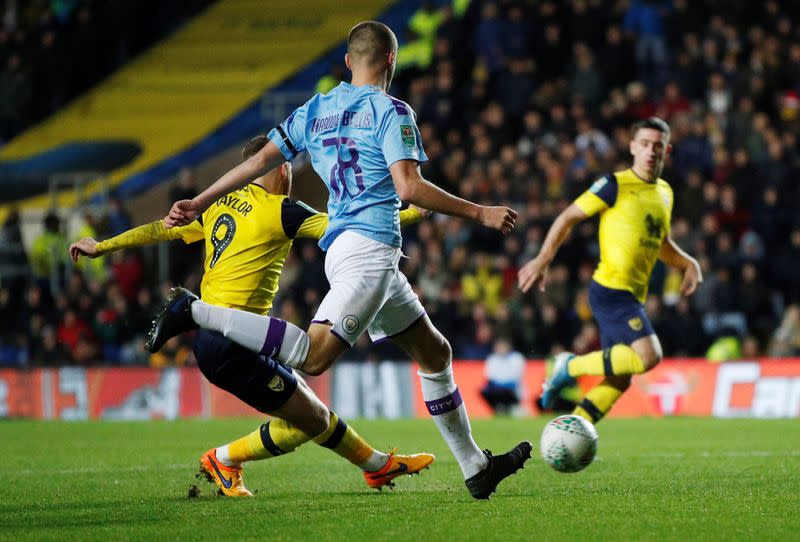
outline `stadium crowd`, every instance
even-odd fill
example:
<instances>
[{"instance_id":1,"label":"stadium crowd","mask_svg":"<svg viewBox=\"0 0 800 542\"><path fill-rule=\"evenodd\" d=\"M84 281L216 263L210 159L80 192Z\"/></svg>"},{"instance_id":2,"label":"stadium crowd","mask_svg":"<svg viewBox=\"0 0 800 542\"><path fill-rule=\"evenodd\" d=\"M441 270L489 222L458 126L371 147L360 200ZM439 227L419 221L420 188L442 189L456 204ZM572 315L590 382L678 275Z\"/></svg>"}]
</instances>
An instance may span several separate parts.
<instances>
[{"instance_id":1,"label":"stadium crowd","mask_svg":"<svg viewBox=\"0 0 800 542\"><path fill-rule=\"evenodd\" d=\"M414 107L429 160L422 168L425 176L452 192L481 203L506 204L521 212L515 232L506 238L461 220L436 215L403 233L406 258L400 263L437 326L450 340L458 358L486 358L496 338L508 338L515 349L533 358L565 349L581 353L599 348L599 336L588 305L587 287L598 256L596 220L580 225L562 248L550 272L546 292L522 296L516 288L517 267L536 254L554 217L601 175L629 167L629 124L656 114L671 123L673 152L663 176L675 190L671 236L700 261L706 281L691 299L679 296L680 274L657 265L645 305L667 356L703 356L724 359L765 355L800 355L800 213L796 209L800 163L800 7L788 2L692 2L688 0L579 0L542 2L456 2L453 6L426 5L412 17L404 49L416 53L397 76L393 93ZM4 331L0 357L5 363L36 364L109 362L167 364L192 362L187 341L173 339L162 354L149 359L142 350L142 335L169 284L154 283L151 267L141 252L129 251L66 273L62 291L50 299L48 281L41 275L20 285L0 287L0 321L16 323ZM286 263L274 312L283 319L302 325L307 324L327 289L322 254L312 242L298 242ZM195 265L172 261L173 279L197 290L201 271L199 255L188 253ZM392 357L393 351L375 349L363 338L349 358ZM102 227L88 217L85 231L103 237L114 234L114 215ZM62 250L42 249L46 254L66 254L66 241L56 228L50 232ZM6 239L16 235L13 217L2 229ZM41 258L32 252L26 256L35 269ZM124 206L118 201L113 213L124 216ZM191 196L191 182L179 189Z\"/></svg>"},{"instance_id":2,"label":"stadium crowd","mask_svg":"<svg viewBox=\"0 0 800 542\"><path fill-rule=\"evenodd\" d=\"M159 0L1 0L0 5L0 143L6 141L33 123L53 113L129 60L143 49L172 30L190 15L210 4L212 0L193 0L177 2L163 2Z\"/></svg>"}]
</instances>

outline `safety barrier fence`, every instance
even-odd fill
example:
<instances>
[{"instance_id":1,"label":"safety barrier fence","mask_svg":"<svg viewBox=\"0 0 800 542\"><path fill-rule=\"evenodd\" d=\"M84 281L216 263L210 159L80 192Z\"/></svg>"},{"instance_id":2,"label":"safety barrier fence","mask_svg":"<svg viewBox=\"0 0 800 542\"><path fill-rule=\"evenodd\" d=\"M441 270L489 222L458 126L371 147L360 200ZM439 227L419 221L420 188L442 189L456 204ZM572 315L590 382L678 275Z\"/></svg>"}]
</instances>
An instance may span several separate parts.
<instances>
[{"instance_id":1,"label":"safety barrier fence","mask_svg":"<svg viewBox=\"0 0 800 542\"><path fill-rule=\"evenodd\" d=\"M0 369L0 418L22 418L64 420L141 420L198 417L259 416L257 412L207 382L196 367L158 369L130 367L61 367L57 368ZM634 378L632 386L613 409L611 416L695 416L771 418L800 417L800 358L764 359L713 364L701 359L667 359L651 372ZM389 418L424 417L428 415L420 393L415 364L408 362L349 362L342 359L327 374L308 380L320 397L343 417ZM483 361L455 361L454 368L457 382L471 415L475 417L489 416L492 412L479 395L485 381ZM532 359L526 365L524 377L519 386L522 397L520 413L534 415L539 412L533 403L545 374L545 363ZM581 379L580 386L587 389L600 378Z\"/></svg>"}]
</instances>

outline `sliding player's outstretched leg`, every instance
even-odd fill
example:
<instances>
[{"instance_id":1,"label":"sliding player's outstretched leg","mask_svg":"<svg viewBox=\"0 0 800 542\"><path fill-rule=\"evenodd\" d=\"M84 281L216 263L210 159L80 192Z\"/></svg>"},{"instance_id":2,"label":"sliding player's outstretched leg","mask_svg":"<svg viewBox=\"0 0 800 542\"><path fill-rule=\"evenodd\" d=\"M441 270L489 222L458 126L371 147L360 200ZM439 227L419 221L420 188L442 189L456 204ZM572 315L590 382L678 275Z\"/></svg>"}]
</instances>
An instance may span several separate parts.
<instances>
[{"instance_id":1,"label":"sliding player's outstretched leg","mask_svg":"<svg viewBox=\"0 0 800 542\"><path fill-rule=\"evenodd\" d=\"M301 377L285 366L270 358L254 353L216 332L201 330L196 337L194 351L200 369L210 382L236 396L252 407L274 417L254 431L229 443L209 450L201 457L201 473L218 486L221 493L230 496L250 496L250 492L244 487L242 465L247 462L266 459L290 453L310 440L332 451L361 469L369 487L378 489L384 485L390 485L393 479L404 474L413 474L428 466L435 458L429 454L418 454L411 456L383 453L370 446L356 431L323 404Z\"/></svg>"},{"instance_id":2,"label":"sliding player's outstretched leg","mask_svg":"<svg viewBox=\"0 0 800 542\"><path fill-rule=\"evenodd\" d=\"M431 454L423 453L408 455L397 454L395 449L386 454L378 451L371 446L350 426L331 411L328 428L313 439L289 422L279 418L275 418L263 424L253 432L227 444L207 451L200 459L201 471L209 481L216 483L223 495L237 497L253 495L244 485L242 465L246 462L266 459L290 453L310 440L332 451L362 470L366 484L372 489L381 489L385 486L394 487L394 479L401 476L417 474L431 465L436 458Z\"/></svg>"},{"instance_id":3,"label":"sliding player's outstretched leg","mask_svg":"<svg viewBox=\"0 0 800 542\"><path fill-rule=\"evenodd\" d=\"M249 350L267 357L276 359L290 367L297 367L305 361L309 351L310 341L308 334L297 326L280 319L256 314L241 310L213 305L204 302L187 289L178 287L173 289L158 314L148 335L145 345L148 351L157 352L167 340L176 335L200 327L204 329L217 332Z\"/></svg>"},{"instance_id":4,"label":"sliding player's outstretched leg","mask_svg":"<svg viewBox=\"0 0 800 542\"><path fill-rule=\"evenodd\" d=\"M416 323L391 339L407 352L411 358L417 360L422 368L418 373L425 402L430 414L461 468L469 492L475 499L488 499L502 480L518 471L530 457L531 444L524 440L507 453L495 456L488 450L482 451L474 441L466 409L454 380L452 366L452 353L449 343L433 325L427 315L423 315Z\"/></svg>"},{"instance_id":5,"label":"sliding player's outstretched leg","mask_svg":"<svg viewBox=\"0 0 800 542\"><path fill-rule=\"evenodd\" d=\"M159 312L153 321L145 342L145 348L150 352L157 352L170 338L198 327L192 318L191 309L191 304L199 299L196 295L187 289L181 287L177 287L172 289Z\"/></svg>"}]
</instances>

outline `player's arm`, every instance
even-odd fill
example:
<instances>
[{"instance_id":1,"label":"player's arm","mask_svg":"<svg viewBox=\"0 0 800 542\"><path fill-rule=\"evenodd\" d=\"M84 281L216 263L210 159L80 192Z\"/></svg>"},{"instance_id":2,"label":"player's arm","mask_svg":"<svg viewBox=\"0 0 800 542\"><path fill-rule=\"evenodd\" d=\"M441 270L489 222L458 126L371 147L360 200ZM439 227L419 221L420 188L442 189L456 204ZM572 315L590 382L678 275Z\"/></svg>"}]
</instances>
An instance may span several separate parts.
<instances>
[{"instance_id":1,"label":"player's arm","mask_svg":"<svg viewBox=\"0 0 800 542\"><path fill-rule=\"evenodd\" d=\"M511 209L502 206L494 207L481 206L450 194L424 179L418 165L427 161L413 110L407 104L391 98L391 105L385 108L376 127L375 133L399 196L403 200L415 205L432 211L477 221L484 225L508 234L514 227L517 213Z\"/></svg>"},{"instance_id":2,"label":"player's arm","mask_svg":"<svg viewBox=\"0 0 800 542\"><path fill-rule=\"evenodd\" d=\"M420 222L432 214L430 210L425 209L412 205L406 209L399 212L400 227L403 228Z\"/></svg>"},{"instance_id":3,"label":"player's arm","mask_svg":"<svg viewBox=\"0 0 800 542\"><path fill-rule=\"evenodd\" d=\"M167 228L188 224L222 196L245 186L255 179L278 167L285 161L290 161L305 149L305 126L306 104L297 109L282 123L271 130L267 136L270 141L255 154L235 168L231 170L192 200L183 200L175 203L164 221Z\"/></svg>"},{"instance_id":4,"label":"player's arm","mask_svg":"<svg viewBox=\"0 0 800 542\"><path fill-rule=\"evenodd\" d=\"M541 249L537 255L520 269L518 273L518 285L522 292L526 292L537 283L541 291L544 291L544 280L548 268L560 247L567 238L575 225L590 217L584 210L575 203L573 203L559 214L547 234Z\"/></svg>"},{"instance_id":5,"label":"player's arm","mask_svg":"<svg viewBox=\"0 0 800 542\"><path fill-rule=\"evenodd\" d=\"M518 286L523 292L527 292L531 287L538 284L540 290L544 292L544 285L546 272L556 253L576 224L615 205L618 191L618 185L615 175L611 174L599 179L558 216L548 232L539 254L521 268L518 274Z\"/></svg>"},{"instance_id":6,"label":"player's arm","mask_svg":"<svg viewBox=\"0 0 800 542\"><path fill-rule=\"evenodd\" d=\"M399 160L391 164L390 171L399 196L403 200L420 207L452 216L474 220L486 226L500 231L504 234L508 234L513 230L517 216L517 212L509 208L501 206L485 206L479 205L453 195L441 189L422 177L418 162L414 160Z\"/></svg>"},{"instance_id":7,"label":"player's arm","mask_svg":"<svg viewBox=\"0 0 800 542\"><path fill-rule=\"evenodd\" d=\"M84 238L70 245L69 250L70 256L73 262L77 262L80 256L94 258L121 250L145 245L161 241L182 238L187 244L203 239L203 227L197 220L185 226L167 229L163 221L159 220L148 224L133 228L107 240L99 242L92 238Z\"/></svg>"},{"instance_id":8,"label":"player's arm","mask_svg":"<svg viewBox=\"0 0 800 542\"><path fill-rule=\"evenodd\" d=\"M174 203L164 222L167 228L186 225L203 213L212 203L227 194L245 186L255 179L280 166L285 159L283 154L271 140L257 153L224 175L200 194L191 200L182 200Z\"/></svg>"},{"instance_id":9,"label":"player's arm","mask_svg":"<svg viewBox=\"0 0 800 542\"><path fill-rule=\"evenodd\" d=\"M281 222L284 233L290 239L302 238L319 239L324 235L330 219L326 213L321 213L312 208L301 201L294 201L287 198L283 200L281 208Z\"/></svg>"},{"instance_id":10,"label":"player's arm","mask_svg":"<svg viewBox=\"0 0 800 542\"><path fill-rule=\"evenodd\" d=\"M699 284L703 282L702 272L698 261L681 249L669 235L666 235L662 242L659 254L659 259L667 265L677 268L683 272L683 280L681 286L681 292L685 295L691 295L696 289Z\"/></svg>"},{"instance_id":11,"label":"player's arm","mask_svg":"<svg viewBox=\"0 0 800 542\"><path fill-rule=\"evenodd\" d=\"M311 212L304 216L303 210L293 210L291 205L285 207L282 211L282 219L285 233L291 238L305 238L320 239L324 234L330 219L326 213L314 212L312 209L308 208ZM413 206L400 212L400 224L402 228L419 222L424 218L430 215L430 211ZM301 202L291 203L305 207ZM302 221L297 227L298 219ZM292 234L296 229L296 233Z\"/></svg>"}]
</instances>

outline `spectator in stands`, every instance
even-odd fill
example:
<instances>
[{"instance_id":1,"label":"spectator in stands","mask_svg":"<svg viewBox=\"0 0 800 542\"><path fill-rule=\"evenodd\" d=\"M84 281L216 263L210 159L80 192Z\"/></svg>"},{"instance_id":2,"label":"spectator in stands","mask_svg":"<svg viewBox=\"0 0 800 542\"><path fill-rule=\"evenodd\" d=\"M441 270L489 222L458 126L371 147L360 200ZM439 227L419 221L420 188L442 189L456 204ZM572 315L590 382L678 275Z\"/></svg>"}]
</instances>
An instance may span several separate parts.
<instances>
[{"instance_id":1,"label":"spectator in stands","mask_svg":"<svg viewBox=\"0 0 800 542\"><path fill-rule=\"evenodd\" d=\"M664 118L669 122L675 115L688 112L690 108L690 103L682 94L680 87L677 82L671 81L665 85L663 99L657 104L657 116Z\"/></svg>"},{"instance_id":2,"label":"spectator in stands","mask_svg":"<svg viewBox=\"0 0 800 542\"><path fill-rule=\"evenodd\" d=\"M538 357L591 340L591 327L581 310L581 289L587 282L583 262L595 260L597 248L588 229L578 228L564 248L562 266L553 270L547 296L518 298L506 277L541 244L543 235L564 204L604 172L619 169L628 156L629 122L656 114L672 117L675 153L665 176L674 188L673 233L680 234L702 263L706 282L689 302L676 294L674 275L656 273L650 290L657 296L665 355L702 355L723 330L733 328L743 351L762 348L784 315L773 311L800 302L800 220L793 206L800 196L793 180L800 174L800 99L800 50L792 33L797 10L789 3L726 5L726 17L713 17L700 1L631 0L626 13L610 0L475 3L465 12L466 0L451 9L420 11L442 15L442 24L430 34L416 23L423 58L432 68L412 70L402 75L409 92L401 92L428 123L420 126L430 154L422 169L457 193L480 200L507 203L521 211L517 230L505 241L460 220L442 218L420 226L417 236L405 231L403 268L426 301L431 315L461 355L487 351L501 331L510 335L513 348ZM88 323L125 297L131 323L113 339L123 363L145 363L135 345L152 315L153 296L165 286L152 282L141 264L138 273L119 265L109 286L96 279L68 285L65 299L23 305L18 324L36 353L43 330L60 322L57 306L72 305ZM46 30L0 31L0 67L17 53L36 81L47 80L48 67L37 50L59 49L72 62L82 62L71 50L72 32L86 28L86 24L63 25L59 16L44 16ZM284 307L306 321L327 287L321 253L311 243L287 261L283 276ZM96 25L109 13L88 0L75 0L72 21L87 4ZM61 91L37 88L32 100L51 99ZM112 216L127 228L126 217L114 206ZM592 97L598 88L595 75L601 75L606 89ZM104 58L117 55L109 41ZM26 285L16 290L43 297ZM418 59L401 51L400 62ZM627 40L621 29L635 34L635 41ZM785 344L773 351L792 352Z\"/></svg>"},{"instance_id":3,"label":"spectator in stands","mask_svg":"<svg viewBox=\"0 0 800 542\"><path fill-rule=\"evenodd\" d=\"M150 355L149 362L151 367L160 368L175 366L183 366L195 362L190 348L181 341L181 337L173 337L165 343L163 347L156 353Z\"/></svg>"},{"instance_id":4,"label":"spectator in stands","mask_svg":"<svg viewBox=\"0 0 800 542\"><path fill-rule=\"evenodd\" d=\"M0 142L8 140L17 134L24 126L24 117L31 97L32 89L30 77L20 55L15 53L9 56L5 67L0 73Z\"/></svg>"},{"instance_id":5,"label":"spectator in stands","mask_svg":"<svg viewBox=\"0 0 800 542\"><path fill-rule=\"evenodd\" d=\"M189 273L196 267L202 264L203 248L203 243L187 243L177 240L169 244L169 277L171 281L180 284L184 284ZM169 192L169 201L176 201L194 198L198 193L196 176L194 170L188 167L182 167L177 178Z\"/></svg>"},{"instance_id":6,"label":"spectator in stands","mask_svg":"<svg viewBox=\"0 0 800 542\"><path fill-rule=\"evenodd\" d=\"M34 346L31 353L31 363L40 366L55 366L68 364L71 358L69 351L64 347L64 343L58 340L55 328L49 325L42 328L40 338L40 340L34 342Z\"/></svg>"},{"instance_id":7,"label":"spectator in stands","mask_svg":"<svg viewBox=\"0 0 800 542\"><path fill-rule=\"evenodd\" d=\"M580 43L575 45L575 64L572 71L570 82L570 90L574 99L585 102L590 106L596 106L604 94L604 86L603 79L599 71L595 68L593 56L585 44Z\"/></svg>"},{"instance_id":8,"label":"spectator in stands","mask_svg":"<svg viewBox=\"0 0 800 542\"><path fill-rule=\"evenodd\" d=\"M649 61L658 66L662 66L667 62L666 39L667 30L665 25L671 6L670 0L633 0L625 15L623 25L625 30L635 36L636 42L636 60L640 67L646 67Z\"/></svg>"},{"instance_id":9,"label":"spectator in stands","mask_svg":"<svg viewBox=\"0 0 800 542\"><path fill-rule=\"evenodd\" d=\"M773 262L772 265L775 270L776 283L784 294L785 298L788 303L800 303L800 273L797 272L800 270L800 224L797 224L789 235L789 243L775 249L776 258Z\"/></svg>"},{"instance_id":10,"label":"spectator in stands","mask_svg":"<svg viewBox=\"0 0 800 542\"><path fill-rule=\"evenodd\" d=\"M142 260L140 254L135 250L128 250L115 253L111 256L111 274L116 285L118 285L122 293L127 300L131 301L135 300L141 287L142 287L144 278L144 272Z\"/></svg>"},{"instance_id":11,"label":"spectator in stands","mask_svg":"<svg viewBox=\"0 0 800 542\"><path fill-rule=\"evenodd\" d=\"M2 269L0 273L1 284L9 293L9 302L12 309L20 306L25 289L25 284L30 272L28 259L23 246L20 224L20 215L18 209L11 209L0 231L0 265Z\"/></svg>"},{"instance_id":12,"label":"spectator in stands","mask_svg":"<svg viewBox=\"0 0 800 542\"><path fill-rule=\"evenodd\" d=\"M111 196L108 201L108 209L107 216L108 228L107 228L109 236L115 236L131 228L132 224L129 213L125 209L121 199L117 196Z\"/></svg>"},{"instance_id":13,"label":"spectator in stands","mask_svg":"<svg viewBox=\"0 0 800 542\"><path fill-rule=\"evenodd\" d=\"M493 2L486 2L483 7L479 24L474 35L474 51L479 63L485 71L490 80L505 64L505 60L503 52L504 32L504 21L499 17L497 5Z\"/></svg>"},{"instance_id":14,"label":"spectator in stands","mask_svg":"<svg viewBox=\"0 0 800 542\"><path fill-rule=\"evenodd\" d=\"M87 357L91 358L93 353L90 345L94 339L94 335L89 325L82 319L78 315L77 311L73 308L68 308L64 314L63 319L57 329L57 338L60 343L64 344L69 351L73 360L88 361Z\"/></svg>"},{"instance_id":15,"label":"spectator in stands","mask_svg":"<svg viewBox=\"0 0 800 542\"><path fill-rule=\"evenodd\" d=\"M339 64L335 64L328 73L322 76L315 85L314 92L316 93L325 94L340 84L344 79L344 68ZM171 201L178 201L177 199L171 198Z\"/></svg>"},{"instance_id":16,"label":"spectator in stands","mask_svg":"<svg viewBox=\"0 0 800 542\"><path fill-rule=\"evenodd\" d=\"M101 281L105 280L107 273L107 258L102 256L94 259L85 258L78 262L77 266L88 280ZM98 237L98 222L94 214L88 210L84 212L82 224L77 231L76 237L80 238L89 237L94 238Z\"/></svg>"},{"instance_id":17,"label":"spectator in stands","mask_svg":"<svg viewBox=\"0 0 800 542\"><path fill-rule=\"evenodd\" d=\"M633 78L635 67L633 51L628 41L624 39L622 31L619 25L610 25L606 31L606 40L604 46L600 48L597 59L597 65L602 67L603 72L606 83L612 88L620 88Z\"/></svg>"},{"instance_id":18,"label":"spectator in stands","mask_svg":"<svg viewBox=\"0 0 800 542\"><path fill-rule=\"evenodd\" d=\"M484 370L486 384L481 390L481 395L496 414L510 414L515 407L520 404L523 399L523 381L525 366L525 357L520 353L513 350L510 343L507 339L502 338L495 341L492 353L486 359Z\"/></svg>"},{"instance_id":19,"label":"spectator in stands","mask_svg":"<svg viewBox=\"0 0 800 542\"><path fill-rule=\"evenodd\" d=\"M50 212L44 217L44 231L34 240L29 257L31 264L31 268L34 279L48 296L51 291L51 282L54 278L57 283L61 281L61 277L66 260L66 254L67 242L60 229L61 222L57 214Z\"/></svg>"},{"instance_id":20,"label":"spectator in stands","mask_svg":"<svg viewBox=\"0 0 800 542\"><path fill-rule=\"evenodd\" d=\"M796 356L800 355L800 305L791 305L785 312L781 323L774 333L768 351L768 355L773 356Z\"/></svg>"},{"instance_id":21,"label":"spectator in stands","mask_svg":"<svg viewBox=\"0 0 800 542\"><path fill-rule=\"evenodd\" d=\"M182 167L179 172L176 180L170 188L168 197L172 201L177 201L183 199L192 199L198 194L196 174L191 167Z\"/></svg>"},{"instance_id":22,"label":"spectator in stands","mask_svg":"<svg viewBox=\"0 0 800 542\"><path fill-rule=\"evenodd\" d=\"M435 7L433 2L429 1L424 1L421 6L410 18L408 22L408 28L413 31L416 35L432 44L437 31L443 20L443 12Z\"/></svg>"}]
</instances>

